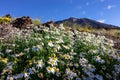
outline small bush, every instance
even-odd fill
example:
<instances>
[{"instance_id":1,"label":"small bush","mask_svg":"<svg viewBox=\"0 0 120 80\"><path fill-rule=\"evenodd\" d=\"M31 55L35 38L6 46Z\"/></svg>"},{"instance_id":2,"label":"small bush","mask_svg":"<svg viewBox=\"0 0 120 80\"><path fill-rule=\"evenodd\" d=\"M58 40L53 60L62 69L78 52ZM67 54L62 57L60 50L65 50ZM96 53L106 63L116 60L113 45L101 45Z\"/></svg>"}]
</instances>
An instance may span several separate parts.
<instances>
[{"instance_id":1,"label":"small bush","mask_svg":"<svg viewBox=\"0 0 120 80\"><path fill-rule=\"evenodd\" d=\"M34 25L36 26L41 24L41 21L38 19L34 19L33 22Z\"/></svg>"},{"instance_id":2,"label":"small bush","mask_svg":"<svg viewBox=\"0 0 120 80\"><path fill-rule=\"evenodd\" d=\"M0 17L0 23L3 24L10 22L11 22L11 18L4 17Z\"/></svg>"}]
</instances>

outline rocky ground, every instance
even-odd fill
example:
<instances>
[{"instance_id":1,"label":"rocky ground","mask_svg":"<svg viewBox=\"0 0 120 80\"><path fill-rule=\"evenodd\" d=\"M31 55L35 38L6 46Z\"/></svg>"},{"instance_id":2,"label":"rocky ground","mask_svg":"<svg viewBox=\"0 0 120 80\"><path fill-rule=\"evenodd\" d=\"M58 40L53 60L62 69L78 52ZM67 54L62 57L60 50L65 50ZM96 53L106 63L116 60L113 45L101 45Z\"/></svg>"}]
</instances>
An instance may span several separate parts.
<instances>
[{"instance_id":1,"label":"rocky ground","mask_svg":"<svg viewBox=\"0 0 120 80\"><path fill-rule=\"evenodd\" d=\"M10 26L0 26L0 37L2 37L9 36L9 35L17 33L19 30L18 28L13 27L9 25Z\"/></svg>"},{"instance_id":2,"label":"rocky ground","mask_svg":"<svg viewBox=\"0 0 120 80\"><path fill-rule=\"evenodd\" d=\"M10 42L11 39L14 39L14 37L20 30L17 28L13 27L9 25L10 26L0 26L0 40L3 42Z\"/></svg>"}]
</instances>

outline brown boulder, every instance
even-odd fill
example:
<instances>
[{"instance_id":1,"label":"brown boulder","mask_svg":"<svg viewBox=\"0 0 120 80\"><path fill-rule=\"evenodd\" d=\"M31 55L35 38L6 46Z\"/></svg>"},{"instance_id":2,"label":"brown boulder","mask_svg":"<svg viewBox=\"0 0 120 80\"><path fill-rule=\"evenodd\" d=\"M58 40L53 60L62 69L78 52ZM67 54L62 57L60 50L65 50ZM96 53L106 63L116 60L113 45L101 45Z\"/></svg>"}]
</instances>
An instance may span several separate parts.
<instances>
[{"instance_id":1,"label":"brown boulder","mask_svg":"<svg viewBox=\"0 0 120 80\"><path fill-rule=\"evenodd\" d=\"M32 23L32 19L28 16L24 16L20 18L16 18L12 23L12 26L17 28L24 29L30 27Z\"/></svg>"}]
</instances>

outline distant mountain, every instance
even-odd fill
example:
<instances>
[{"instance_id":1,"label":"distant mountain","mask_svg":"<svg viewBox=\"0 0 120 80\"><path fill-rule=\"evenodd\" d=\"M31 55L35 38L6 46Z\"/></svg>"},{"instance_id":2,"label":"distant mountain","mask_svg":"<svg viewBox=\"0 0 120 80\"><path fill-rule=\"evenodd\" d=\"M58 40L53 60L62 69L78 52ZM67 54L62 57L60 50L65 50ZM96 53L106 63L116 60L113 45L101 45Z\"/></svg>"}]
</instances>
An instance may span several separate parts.
<instances>
[{"instance_id":1,"label":"distant mountain","mask_svg":"<svg viewBox=\"0 0 120 80\"><path fill-rule=\"evenodd\" d=\"M63 20L54 22L57 24L61 24L61 22L64 26L73 27L88 27L95 28L100 29L98 28L111 29L120 29L120 27L112 25L99 22L91 19L85 18L78 18L70 17L70 18Z\"/></svg>"}]
</instances>

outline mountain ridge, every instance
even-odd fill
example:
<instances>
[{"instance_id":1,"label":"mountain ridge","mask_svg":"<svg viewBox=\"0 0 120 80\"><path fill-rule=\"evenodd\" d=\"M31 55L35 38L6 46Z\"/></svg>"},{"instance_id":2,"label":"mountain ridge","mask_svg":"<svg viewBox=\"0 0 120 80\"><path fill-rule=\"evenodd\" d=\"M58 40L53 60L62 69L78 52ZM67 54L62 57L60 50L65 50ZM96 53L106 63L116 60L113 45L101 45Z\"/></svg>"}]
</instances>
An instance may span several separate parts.
<instances>
[{"instance_id":1,"label":"mountain ridge","mask_svg":"<svg viewBox=\"0 0 120 80\"><path fill-rule=\"evenodd\" d=\"M84 27L88 27L100 29L102 28L107 29L120 29L120 27L118 26L113 25L99 22L98 21L87 18L80 18L70 17L70 18L58 21L54 22L59 25L60 24L62 24L69 27L75 27L73 26Z\"/></svg>"}]
</instances>

